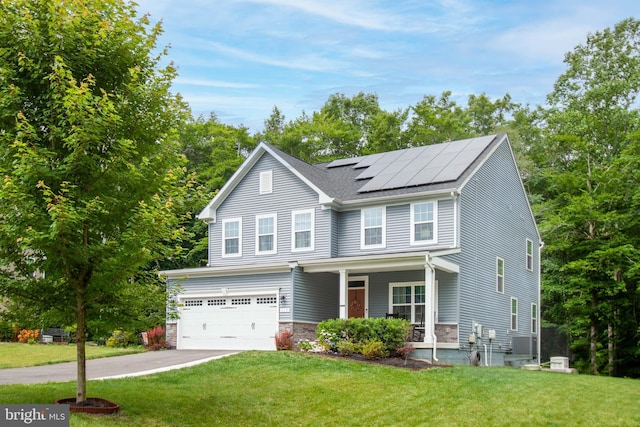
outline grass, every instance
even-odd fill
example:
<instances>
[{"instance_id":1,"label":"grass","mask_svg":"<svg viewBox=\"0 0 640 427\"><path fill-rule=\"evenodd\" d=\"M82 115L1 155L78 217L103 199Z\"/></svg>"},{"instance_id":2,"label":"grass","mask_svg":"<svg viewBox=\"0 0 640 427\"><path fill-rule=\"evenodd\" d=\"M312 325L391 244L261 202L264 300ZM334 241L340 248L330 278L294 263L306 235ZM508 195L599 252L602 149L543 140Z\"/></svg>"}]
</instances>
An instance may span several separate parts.
<instances>
[{"instance_id":1,"label":"grass","mask_svg":"<svg viewBox=\"0 0 640 427\"><path fill-rule=\"evenodd\" d=\"M0 369L42 365L66 362L76 361L76 346L72 344L50 344L44 345L36 344L32 345L19 343L0 343ZM102 346L86 346L87 359L91 359L136 353L145 351L143 347L120 348L113 348Z\"/></svg>"},{"instance_id":2,"label":"grass","mask_svg":"<svg viewBox=\"0 0 640 427\"><path fill-rule=\"evenodd\" d=\"M478 426L635 426L640 425L640 380L527 371L510 368L477 368L462 366L419 371L372 365L294 352L245 352L189 368L142 377L88 382L88 394L118 402L122 408L120 414L112 416L71 415L71 426L230 426L334 426ZM0 387L0 403L45 404L74 394L75 382L31 385L13 385Z\"/></svg>"}]
</instances>

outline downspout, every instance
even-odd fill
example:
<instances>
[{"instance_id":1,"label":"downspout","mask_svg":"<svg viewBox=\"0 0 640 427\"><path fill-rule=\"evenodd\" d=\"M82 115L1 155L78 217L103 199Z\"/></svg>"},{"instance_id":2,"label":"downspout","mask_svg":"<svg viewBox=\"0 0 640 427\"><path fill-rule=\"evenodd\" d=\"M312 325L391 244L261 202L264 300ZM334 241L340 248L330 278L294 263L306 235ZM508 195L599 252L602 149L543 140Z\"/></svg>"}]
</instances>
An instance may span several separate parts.
<instances>
[{"instance_id":1,"label":"downspout","mask_svg":"<svg viewBox=\"0 0 640 427\"><path fill-rule=\"evenodd\" d=\"M425 259L427 268L430 276L428 281L430 285L429 288L429 293L430 309L426 314L425 318L430 318L429 325L429 329L427 332L427 324L425 324L425 342L428 332L431 335L433 347L432 352L432 358L436 363L438 360L436 356L437 346L437 338L435 334L435 314L433 308L433 303L435 296L435 268L431 261L431 255L427 252ZM427 278L425 275L425 286L427 283ZM425 310L428 308L425 304Z\"/></svg>"},{"instance_id":2,"label":"downspout","mask_svg":"<svg viewBox=\"0 0 640 427\"><path fill-rule=\"evenodd\" d=\"M432 357L432 359L436 362L440 361L438 360L436 356L437 346L437 338L434 332L432 335L433 344Z\"/></svg>"},{"instance_id":3,"label":"downspout","mask_svg":"<svg viewBox=\"0 0 640 427\"><path fill-rule=\"evenodd\" d=\"M483 344L484 348L484 354L485 366L489 366L488 363L488 358L487 345L485 344Z\"/></svg>"},{"instance_id":4,"label":"downspout","mask_svg":"<svg viewBox=\"0 0 640 427\"><path fill-rule=\"evenodd\" d=\"M541 320L542 315L541 310L540 298L541 292L541 253L544 246L544 241L540 241L539 247L538 266L538 287L537 302L538 304L537 309L538 313L537 326L537 357L538 363L540 366L541 362L541 324L542 324Z\"/></svg>"}]
</instances>

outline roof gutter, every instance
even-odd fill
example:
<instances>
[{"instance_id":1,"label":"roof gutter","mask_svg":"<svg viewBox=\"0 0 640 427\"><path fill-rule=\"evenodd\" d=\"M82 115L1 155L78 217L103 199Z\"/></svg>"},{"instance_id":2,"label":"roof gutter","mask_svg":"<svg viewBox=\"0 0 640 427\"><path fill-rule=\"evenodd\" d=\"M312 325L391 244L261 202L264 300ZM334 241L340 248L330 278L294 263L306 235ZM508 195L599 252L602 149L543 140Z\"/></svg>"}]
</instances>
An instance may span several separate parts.
<instances>
[{"instance_id":1,"label":"roof gutter","mask_svg":"<svg viewBox=\"0 0 640 427\"><path fill-rule=\"evenodd\" d=\"M390 203L400 203L414 201L418 198L421 198L443 196L452 197L453 194L460 194L456 187L415 193L402 194L389 196L383 196L361 199L342 201L333 198L330 203L326 203L327 206L338 210L342 210L341 207L348 210L366 206L378 205L381 203L389 204Z\"/></svg>"}]
</instances>

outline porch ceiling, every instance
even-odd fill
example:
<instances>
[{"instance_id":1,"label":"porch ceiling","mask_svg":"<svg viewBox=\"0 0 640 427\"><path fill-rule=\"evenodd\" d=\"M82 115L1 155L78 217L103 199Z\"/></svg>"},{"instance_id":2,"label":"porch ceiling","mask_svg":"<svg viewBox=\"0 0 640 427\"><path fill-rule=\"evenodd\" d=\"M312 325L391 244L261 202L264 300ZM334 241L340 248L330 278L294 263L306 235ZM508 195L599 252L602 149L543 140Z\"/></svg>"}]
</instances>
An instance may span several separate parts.
<instances>
[{"instance_id":1,"label":"porch ceiling","mask_svg":"<svg viewBox=\"0 0 640 427\"><path fill-rule=\"evenodd\" d=\"M439 257L459 252L459 250L445 250L434 252L419 252L407 254L391 254L336 258L318 260L298 261L298 265L307 273L315 273L326 272L339 273L342 269L351 273L382 272L396 271L425 270L428 258L431 264L437 269L450 273L459 273L459 265Z\"/></svg>"}]
</instances>

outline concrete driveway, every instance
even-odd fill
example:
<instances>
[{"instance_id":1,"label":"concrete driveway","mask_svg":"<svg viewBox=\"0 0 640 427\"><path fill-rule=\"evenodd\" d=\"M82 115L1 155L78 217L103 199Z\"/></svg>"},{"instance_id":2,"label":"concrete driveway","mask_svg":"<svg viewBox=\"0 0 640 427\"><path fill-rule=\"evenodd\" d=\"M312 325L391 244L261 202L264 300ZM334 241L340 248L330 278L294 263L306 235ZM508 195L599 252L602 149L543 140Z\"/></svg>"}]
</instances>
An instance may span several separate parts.
<instances>
[{"instance_id":1,"label":"concrete driveway","mask_svg":"<svg viewBox=\"0 0 640 427\"><path fill-rule=\"evenodd\" d=\"M89 360L87 362L87 379L93 380L113 378L118 378L144 375L192 366L236 353L239 351L205 350L168 350L164 351L154 351L142 353ZM77 375L77 366L76 362L63 363L32 367L4 369L0 369L0 384L24 384L54 382L76 381Z\"/></svg>"}]
</instances>

